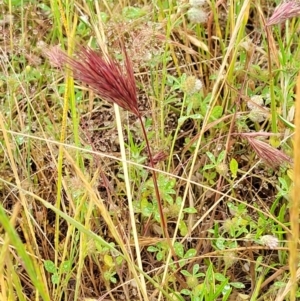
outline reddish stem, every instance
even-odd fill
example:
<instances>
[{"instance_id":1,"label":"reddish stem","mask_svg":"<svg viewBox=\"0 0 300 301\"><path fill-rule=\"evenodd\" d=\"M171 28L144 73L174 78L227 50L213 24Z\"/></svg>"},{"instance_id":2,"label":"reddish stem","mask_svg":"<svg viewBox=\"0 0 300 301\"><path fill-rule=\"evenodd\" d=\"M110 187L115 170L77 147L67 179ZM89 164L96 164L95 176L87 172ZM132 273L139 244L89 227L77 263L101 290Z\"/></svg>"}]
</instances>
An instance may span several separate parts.
<instances>
[{"instance_id":1,"label":"reddish stem","mask_svg":"<svg viewBox=\"0 0 300 301\"><path fill-rule=\"evenodd\" d=\"M169 235L168 232L166 219L163 211L163 207L160 195L156 173L154 169L154 165L153 158L146 131L141 115L139 113L138 117L139 121L140 121L144 137L145 137L146 145L149 159L152 170L153 180L155 193L158 205L161 223L161 225L163 232L164 236L166 239L171 251L173 257L176 262L176 265L179 270L180 268L176 254Z\"/></svg>"}]
</instances>

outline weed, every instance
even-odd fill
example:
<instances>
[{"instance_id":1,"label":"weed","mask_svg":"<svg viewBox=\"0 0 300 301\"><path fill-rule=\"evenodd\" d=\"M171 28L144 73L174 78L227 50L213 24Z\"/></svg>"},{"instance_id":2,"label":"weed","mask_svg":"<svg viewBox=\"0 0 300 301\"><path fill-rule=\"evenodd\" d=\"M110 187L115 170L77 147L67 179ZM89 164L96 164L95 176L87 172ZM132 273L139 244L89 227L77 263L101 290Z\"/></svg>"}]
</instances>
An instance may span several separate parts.
<instances>
[{"instance_id":1,"label":"weed","mask_svg":"<svg viewBox=\"0 0 300 301\"><path fill-rule=\"evenodd\" d=\"M64 273L69 273L71 270L72 266L70 261L66 261L62 263L61 264L59 267L56 267L54 263L50 260L46 260L44 263L45 269L51 274L51 280L53 284L58 284L60 280L60 275Z\"/></svg>"}]
</instances>

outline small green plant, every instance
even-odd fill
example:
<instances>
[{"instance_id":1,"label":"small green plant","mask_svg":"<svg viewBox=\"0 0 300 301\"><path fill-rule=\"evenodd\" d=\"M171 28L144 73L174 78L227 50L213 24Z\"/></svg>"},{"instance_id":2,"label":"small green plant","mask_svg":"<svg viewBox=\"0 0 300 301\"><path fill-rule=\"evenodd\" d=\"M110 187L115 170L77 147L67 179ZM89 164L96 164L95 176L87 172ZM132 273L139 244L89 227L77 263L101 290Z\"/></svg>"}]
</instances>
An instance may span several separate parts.
<instances>
[{"instance_id":1,"label":"small green plant","mask_svg":"<svg viewBox=\"0 0 300 301\"><path fill-rule=\"evenodd\" d=\"M227 208L228 206L230 213L234 216L231 218L226 220L224 224L224 229L231 237L236 238L240 237L243 234L247 234L255 229L257 229L257 225L250 215L248 214L248 210L245 204L241 203L240 203L236 205L230 202L227 204Z\"/></svg>"},{"instance_id":2,"label":"small green plant","mask_svg":"<svg viewBox=\"0 0 300 301\"><path fill-rule=\"evenodd\" d=\"M179 229L181 235L183 236L187 234L187 227L186 223L184 219L184 214L179 215L182 204L182 198L178 197L174 200L175 191L175 187L176 181L164 175L160 174L158 178L158 183L161 193L161 197L164 202L164 209L165 213L168 218L178 218L178 215L180 220ZM160 218L157 202L155 199L155 193L153 183L151 180L149 180L142 184L141 192L142 196L140 201L135 201L135 208L136 212L140 212L144 217L148 217L153 216L158 223ZM183 209L183 213L190 214L193 214L197 212L196 208L188 207Z\"/></svg>"},{"instance_id":3,"label":"small green plant","mask_svg":"<svg viewBox=\"0 0 300 301\"><path fill-rule=\"evenodd\" d=\"M112 256L107 254L104 256L103 263L104 261L104 277L105 281L108 281L112 283L116 283L117 281L116 277L115 276L117 272L116 271L116 265L117 265L121 264L114 261Z\"/></svg>"},{"instance_id":4,"label":"small green plant","mask_svg":"<svg viewBox=\"0 0 300 301\"><path fill-rule=\"evenodd\" d=\"M214 184L217 174L218 173L222 175L223 176L225 176L227 172L227 167L228 166L223 163L226 153L223 149L217 157L212 153L208 151L206 154L210 161L210 163L206 164L202 169L204 177L208 180L210 184ZM209 170L209 172L206 171Z\"/></svg>"},{"instance_id":5,"label":"small green plant","mask_svg":"<svg viewBox=\"0 0 300 301\"><path fill-rule=\"evenodd\" d=\"M220 163L222 163L225 157L225 150L221 151L217 158L210 152L206 152L206 154L210 160L211 162L210 164L206 164L203 168L203 170L205 170L217 168Z\"/></svg>"},{"instance_id":6,"label":"small green plant","mask_svg":"<svg viewBox=\"0 0 300 301\"><path fill-rule=\"evenodd\" d=\"M151 179L142 184L141 191L142 197L140 202L135 202L136 208L139 211L146 217L153 216L156 221L160 221L160 215L155 193L155 188L152 180ZM166 203L173 204L173 196L176 192L174 189L175 183L175 179L171 179L165 175L159 174L157 180L161 195L161 199Z\"/></svg>"},{"instance_id":7,"label":"small green plant","mask_svg":"<svg viewBox=\"0 0 300 301\"><path fill-rule=\"evenodd\" d=\"M288 171L287 175L283 175L282 177L278 177L279 185L276 186L278 192L276 196L276 200L282 198L289 200L290 198L290 191L292 180L290 175L289 177L289 173Z\"/></svg>"},{"instance_id":8,"label":"small green plant","mask_svg":"<svg viewBox=\"0 0 300 301\"><path fill-rule=\"evenodd\" d=\"M185 252L183 244L179 242L175 242L174 245L174 249L176 253L176 254L180 260L180 264L179 262L180 267L184 267L189 261L190 259L194 258L197 254L197 250L193 248L188 249L186 252Z\"/></svg>"},{"instance_id":9,"label":"small green plant","mask_svg":"<svg viewBox=\"0 0 300 301\"><path fill-rule=\"evenodd\" d=\"M165 256L168 251L168 245L164 242L159 242L154 246L149 246L147 249L147 251L152 253L156 253L156 257L155 255L156 260L161 261L166 258L165 257Z\"/></svg>"},{"instance_id":10,"label":"small green plant","mask_svg":"<svg viewBox=\"0 0 300 301\"><path fill-rule=\"evenodd\" d=\"M117 278L115 277L117 273L117 268L120 267L124 260L121 256L114 256L114 255L110 248L96 243L96 248L97 250L95 256L99 256L103 270L103 276L105 281L108 282L115 283L117 282ZM111 247L115 247L115 243L110 243Z\"/></svg>"},{"instance_id":11,"label":"small green plant","mask_svg":"<svg viewBox=\"0 0 300 301\"><path fill-rule=\"evenodd\" d=\"M70 261L65 261L61 263L59 267L56 267L53 261L49 260L47 260L44 262L44 266L47 272L48 271L51 275L52 273L51 280L53 284L58 284L60 280L60 276L61 274L70 272L72 267Z\"/></svg>"},{"instance_id":12,"label":"small green plant","mask_svg":"<svg viewBox=\"0 0 300 301\"><path fill-rule=\"evenodd\" d=\"M193 267L192 272L193 273L191 273L186 270L182 270L181 272L186 278L187 285L189 289L193 289L195 287L199 284L199 278L204 277L205 277L205 274L200 272L199 273L200 268L199 264L195 264Z\"/></svg>"},{"instance_id":13,"label":"small green plant","mask_svg":"<svg viewBox=\"0 0 300 301\"><path fill-rule=\"evenodd\" d=\"M175 242L174 245L175 254L177 255L180 260L179 261L179 266L181 267L185 266L186 263L197 254L197 253L196 249L191 248L185 252L184 249L184 245L179 242ZM160 242L153 246L149 246L147 249L148 252L156 253L156 258L159 262L166 259L166 255L169 251L168 246L165 242ZM176 268L174 265L174 269Z\"/></svg>"},{"instance_id":14,"label":"small green plant","mask_svg":"<svg viewBox=\"0 0 300 301\"><path fill-rule=\"evenodd\" d=\"M223 250L234 249L238 247L238 243L237 239L243 239L268 246L271 248L276 247L278 243L278 237L283 231L273 219L269 219L262 213L258 212L259 217L255 221L249 214L247 206L244 203L234 204L229 201L227 205L232 216L231 218L226 219L222 227L219 227L218 223L215 224L214 229L208 231L215 236L216 240L213 242L213 246L218 250ZM271 232L273 235L269 235Z\"/></svg>"},{"instance_id":15,"label":"small green plant","mask_svg":"<svg viewBox=\"0 0 300 301\"><path fill-rule=\"evenodd\" d=\"M168 74L167 83L170 87L170 95L165 102L167 104L174 103L175 106L181 108L181 112L178 121L178 125L181 126L187 119L199 120L203 120L203 114L199 114L200 108L203 101L202 93L198 92L202 89L202 82L194 76L188 76L184 73L180 78L176 78ZM177 100L181 98L180 93L184 95L182 102Z\"/></svg>"},{"instance_id":16,"label":"small green plant","mask_svg":"<svg viewBox=\"0 0 300 301\"><path fill-rule=\"evenodd\" d=\"M221 298L223 298L219 300L225 301L229 299L233 286L235 288L245 288L244 284L239 282L230 282L229 279L222 274L214 272L213 266L214 265L210 264L205 274L200 272L199 273L200 267L198 264L194 264L192 274L185 270L180 272L185 276L186 276L188 288L181 290L181 294L185 296L189 296L191 301L210 300L212 301Z\"/></svg>"}]
</instances>

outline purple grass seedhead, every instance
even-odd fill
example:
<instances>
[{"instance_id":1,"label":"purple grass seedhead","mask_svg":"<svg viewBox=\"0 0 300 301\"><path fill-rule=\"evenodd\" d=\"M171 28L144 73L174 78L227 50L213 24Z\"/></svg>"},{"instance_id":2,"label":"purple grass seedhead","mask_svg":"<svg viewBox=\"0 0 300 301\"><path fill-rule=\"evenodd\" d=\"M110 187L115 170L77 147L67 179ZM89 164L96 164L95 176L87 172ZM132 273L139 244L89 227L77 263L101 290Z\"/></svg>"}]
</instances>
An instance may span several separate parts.
<instances>
[{"instance_id":1,"label":"purple grass seedhead","mask_svg":"<svg viewBox=\"0 0 300 301\"><path fill-rule=\"evenodd\" d=\"M87 85L99 96L109 102L115 103L124 109L129 111L137 116L141 116L138 109L137 96L133 70L131 62L127 54L124 49L124 68L121 67L120 63L109 57L105 58L101 56L95 51L88 47L80 47L78 52L76 52L76 58L71 57L61 51L60 56L60 60L65 64L73 71L73 75L75 79Z\"/></svg>"},{"instance_id":2,"label":"purple grass seedhead","mask_svg":"<svg viewBox=\"0 0 300 301\"><path fill-rule=\"evenodd\" d=\"M300 1L294 0L286 0L288 1L283 1L275 10L273 14L269 20L267 21L266 25L269 26L282 23L283 22L290 18L295 17L300 15Z\"/></svg>"},{"instance_id":3,"label":"purple grass seedhead","mask_svg":"<svg viewBox=\"0 0 300 301\"><path fill-rule=\"evenodd\" d=\"M240 136L247 139L249 143L259 157L266 162L269 166L274 168L286 163L291 163L291 161L290 157L285 154L281 151L271 146L267 143L258 139L254 138L256 134L256 136L263 136L264 133L241 133ZM267 136L267 132L266 135L264 135L265 136Z\"/></svg>"},{"instance_id":4,"label":"purple grass seedhead","mask_svg":"<svg viewBox=\"0 0 300 301\"><path fill-rule=\"evenodd\" d=\"M57 68L61 68L64 63L65 58L65 54L62 51L59 45L55 45L57 46L52 46L48 48L43 49L43 52L46 57L48 57L49 61L52 66Z\"/></svg>"}]
</instances>

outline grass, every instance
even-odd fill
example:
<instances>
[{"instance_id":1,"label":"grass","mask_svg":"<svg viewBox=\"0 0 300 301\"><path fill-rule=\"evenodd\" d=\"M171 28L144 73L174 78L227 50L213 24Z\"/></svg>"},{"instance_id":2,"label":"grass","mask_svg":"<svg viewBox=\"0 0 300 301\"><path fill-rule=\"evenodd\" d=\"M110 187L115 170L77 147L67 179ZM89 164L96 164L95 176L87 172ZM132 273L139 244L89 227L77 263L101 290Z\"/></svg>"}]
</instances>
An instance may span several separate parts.
<instances>
[{"instance_id":1,"label":"grass","mask_svg":"<svg viewBox=\"0 0 300 301\"><path fill-rule=\"evenodd\" d=\"M5 0L2 6L0 49L1 53L0 96L0 140L1 144L0 195L0 300L208 300L298 300L300 291L294 284L299 280L298 259L298 148L299 140L297 120L294 125L296 79L299 68L299 19L292 18L279 25L273 19L264 27L274 11L274 1L262 0L254 5L252 1L211 1L205 5L207 20L200 24L193 23L188 1L52 1ZM80 45L95 49L105 63L105 52L122 65L124 61L120 40L132 62L135 78L138 112L117 101L121 108L74 78L77 71L61 65L57 44L68 57L76 58ZM145 128L153 159L149 155L141 121ZM283 18L276 10L276 18Z\"/></svg>"}]
</instances>

